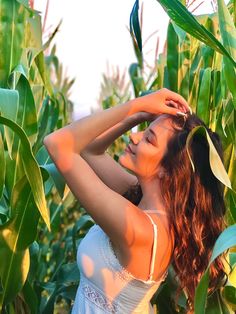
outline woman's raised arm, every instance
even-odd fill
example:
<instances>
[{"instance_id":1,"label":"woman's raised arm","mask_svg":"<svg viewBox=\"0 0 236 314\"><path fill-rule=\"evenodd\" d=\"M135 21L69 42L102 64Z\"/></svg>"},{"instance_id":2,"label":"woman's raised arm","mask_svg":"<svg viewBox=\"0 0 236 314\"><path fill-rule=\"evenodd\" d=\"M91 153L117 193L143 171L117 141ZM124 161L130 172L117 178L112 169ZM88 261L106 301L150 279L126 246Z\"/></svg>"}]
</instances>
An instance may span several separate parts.
<instances>
[{"instance_id":1,"label":"woman's raised arm","mask_svg":"<svg viewBox=\"0 0 236 314\"><path fill-rule=\"evenodd\" d=\"M106 152L107 148L119 137L127 131L139 124L145 121L149 121L157 117L150 114L143 112L141 112L128 117L119 123L104 132L87 145L83 151L81 152L81 156L86 160L91 167L96 173L103 182L114 191L122 195L132 186L138 183L137 177L127 171Z\"/></svg>"}]
</instances>

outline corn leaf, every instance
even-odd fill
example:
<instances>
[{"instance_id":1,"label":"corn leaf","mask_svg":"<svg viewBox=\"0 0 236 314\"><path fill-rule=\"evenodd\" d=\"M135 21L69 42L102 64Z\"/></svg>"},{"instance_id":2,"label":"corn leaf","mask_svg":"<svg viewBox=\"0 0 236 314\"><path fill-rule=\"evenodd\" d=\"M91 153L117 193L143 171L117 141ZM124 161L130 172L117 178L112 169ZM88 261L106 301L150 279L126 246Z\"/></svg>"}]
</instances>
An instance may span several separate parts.
<instances>
[{"instance_id":1,"label":"corn leaf","mask_svg":"<svg viewBox=\"0 0 236 314\"><path fill-rule=\"evenodd\" d=\"M21 58L24 41L25 24L26 14L26 10L22 9L25 8L18 2L14 0L1 0L0 21L0 61L0 86L5 88L7 85L8 78L11 72L19 63Z\"/></svg>"},{"instance_id":2,"label":"corn leaf","mask_svg":"<svg viewBox=\"0 0 236 314\"><path fill-rule=\"evenodd\" d=\"M207 294L208 287L209 281L209 268L212 262L225 251L230 248L234 246L236 246L236 225L232 225L223 231L218 238L214 246L211 258L208 265L207 269L201 279L197 287L195 295L194 306L195 314L203 314L205 313Z\"/></svg>"},{"instance_id":3,"label":"corn leaf","mask_svg":"<svg viewBox=\"0 0 236 314\"><path fill-rule=\"evenodd\" d=\"M2 309L3 303L9 303L16 295L21 289L23 285L26 280L29 270L30 262L29 250L27 249L24 251L15 252L14 256L11 250L7 247L2 239L0 233L0 249L1 257L0 269L1 281L3 289L3 292L0 293L0 310Z\"/></svg>"},{"instance_id":4,"label":"corn leaf","mask_svg":"<svg viewBox=\"0 0 236 314\"><path fill-rule=\"evenodd\" d=\"M217 0L218 6L218 11L220 31L223 42L224 45L227 50L234 59L236 58L236 30L234 25L233 20L223 0ZM233 97L234 108L236 109L236 91L235 86L236 78L235 67L232 67L232 65L228 58L224 56L223 60L224 66L223 68L228 87Z\"/></svg>"},{"instance_id":5,"label":"corn leaf","mask_svg":"<svg viewBox=\"0 0 236 314\"><path fill-rule=\"evenodd\" d=\"M0 133L0 163L1 167L0 178L0 200L2 197L4 186L5 180L6 166L4 150L4 145L1 132Z\"/></svg>"},{"instance_id":6,"label":"corn leaf","mask_svg":"<svg viewBox=\"0 0 236 314\"><path fill-rule=\"evenodd\" d=\"M0 88L0 111L3 116L11 120L16 122L19 104L19 95L17 91L13 90L4 89ZM4 131L7 145L10 156L12 155L12 149L14 138L14 134L11 129L7 128L4 127Z\"/></svg>"},{"instance_id":7,"label":"corn leaf","mask_svg":"<svg viewBox=\"0 0 236 314\"><path fill-rule=\"evenodd\" d=\"M16 184L13 189L11 201L11 218L7 223L0 227L0 254L2 259L4 259L4 263L3 267L0 267L0 276L4 291L3 293L2 300L6 303L10 302L22 288L25 282L29 268L28 252L27 247L35 240L37 233L37 228L39 217L39 212L37 211L29 183L25 175ZM23 269L23 276L21 277L15 275L16 271L20 274Z\"/></svg>"},{"instance_id":8,"label":"corn leaf","mask_svg":"<svg viewBox=\"0 0 236 314\"><path fill-rule=\"evenodd\" d=\"M50 223L49 212L47 207L44 193L42 176L38 165L32 153L31 147L28 139L23 129L18 125L12 121L4 117L0 117L0 123L5 125L9 127L17 133L21 140L19 152L24 168L25 173L29 181L32 191L35 203L39 211L49 230L50 230Z\"/></svg>"},{"instance_id":9,"label":"corn leaf","mask_svg":"<svg viewBox=\"0 0 236 314\"><path fill-rule=\"evenodd\" d=\"M207 68L203 70L203 73L201 81L199 90L199 94L197 106L197 115L207 124L205 125L209 125L210 111L210 106L211 98L210 100L211 94L211 68Z\"/></svg>"},{"instance_id":10,"label":"corn leaf","mask_svg":"<svg viewBox=\"0 0 236 314\"><path fill-rule=\"evenodd\" d=\"M139 63L140 68L144 67L143 66L142 44L142 39L140 26L138 13L139 9L139 0L136 0L132 9L132 11L130 15L130 32L132 39L135 52L137 58Z\"/></svg>"},{"instance_id":11,"label":"corn leaf","mask_svg":"<svg viewBox=\"0 0 236 314\"><path fill-rule=\"evenodd\" d=\"M197 133L203 135L201 136L205 136L208 142L209 148L209 160L211 168L212 171L216 178L229 188L232 189L230 180L222 162L221 159L218 154L205 127L201 126L197 126L190 132L187 138L186 144L187 150L193 169L195 170L194 165L189 152L189 148L190 142L193 136Z\"/></svg>"},{"instance_id":12,"label":"corn leaf","mask_svg":"<svg viewBox=\"0 0 236 314\"><path fill-rule=\"evenodd\" d=\"M171 0L173 1L165 0L157 0L162 6L165 10L171 19L180 27L188 33L196 38L225 56L227 56L235 68L236 64L235 61L227 50L204 26L200 24L192 14L187 10L185 6L183 6L179 0Z\"/></svg>"}]
</instances>

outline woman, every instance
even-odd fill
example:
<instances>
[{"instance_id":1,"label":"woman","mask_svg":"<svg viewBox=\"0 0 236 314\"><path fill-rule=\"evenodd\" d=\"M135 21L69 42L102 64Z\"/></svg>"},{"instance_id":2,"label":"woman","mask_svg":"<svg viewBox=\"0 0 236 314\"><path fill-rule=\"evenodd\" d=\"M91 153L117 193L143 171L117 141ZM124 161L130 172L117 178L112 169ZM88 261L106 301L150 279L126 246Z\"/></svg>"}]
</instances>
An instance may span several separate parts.
<instances>
[{"instance_id":1,"label":"woman","mask_svg":"<svg viewBox=\"0 0 236 314\"><path fill-rule=\"evenodd\" d=\"M150 299L167 275L168 266L172 263L177 275L181 289L185 289L189 302L189 314L193 303L195 288L207 266L214 243L223 228L223 218L225 211L221 186L210 170L208 145L204 137L194 137L190 146L190 154L195 166L194 173L186 149L186 139L189 133L195 126L204 124L195 115L191 115L189 106L183 97L167 89L162 89L156 92L89 116L75 122L51 134L44 139L44 143L50 155L72 191L96 223L90 230L79 246L77 259L81 274L80 283L72 313L153 313ZM121 156L118 164L105 152L107 148L116 138L142 121L155 119L145 131L130 135L130 143ZM215 289L224 277L223 265L219 257L211 268L211 289ZM221 155L219 137L208 130L216 148Z\"/></svg>"}]
</instances>

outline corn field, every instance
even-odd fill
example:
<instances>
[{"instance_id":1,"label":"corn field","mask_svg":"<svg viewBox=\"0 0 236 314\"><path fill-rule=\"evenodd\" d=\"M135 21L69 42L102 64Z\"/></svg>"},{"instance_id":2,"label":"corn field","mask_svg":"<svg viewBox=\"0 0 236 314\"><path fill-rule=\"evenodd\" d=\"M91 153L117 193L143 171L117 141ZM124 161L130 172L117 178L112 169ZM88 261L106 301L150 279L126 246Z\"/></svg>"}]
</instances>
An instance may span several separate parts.
<instances>
[{"instance_id":1,"label":"corn field","mask_svg":"<svg viewBox=\"0 0 236 314\"><path fill-rule=\"evenodd\" d=\"M56 48L51 46L56 30L46 43L42 43L42 25L40 15L30 7L27 0L2 0L0 6L0 160L1 167L0 180L0 312L5 314L16 313L69 313L74 299L79 280L79 273L76 262L76 252L80 241L94 222L74 197L50 158L42 142L43 138L48 134L70 122L73 105L70 100L70 89L74 81L63 76L63 67L56 55ZM196 314L236 313L236 193L236 72L236 1L232 0L226 5L223 0L214 1L215 13L195 17L189 10L190 3L182 0L158 0L170 18L164 51L157 56L155 67L147 73L144 64L142 30L140 19L139 1L136 0L130 15L130 33L137 61L129 66L129 82L125 84L123 76L104 77L100 99L105 109L131 98L129 86L132 86L135 97L166 87L183 95L194 111L211 129L219 134L223 143L225 172L215 155L210 143L212 172L225 184L224 196L227 208L226 219L228 226L217 239L209 265L223 252L229 249L227 271L229 275L226 285L220 288L212 295L208 295L209 266L196 289L194 306ZM186 313L186 296L184 290L175 303L175 294L177 287L173 269L170 265L168 277L152 298L157 313L162 314ZM110 149L115 159L122 150L127 138L124 134ZM45 49L51 52L46 55Z\"/></svg>"}]
</instances>

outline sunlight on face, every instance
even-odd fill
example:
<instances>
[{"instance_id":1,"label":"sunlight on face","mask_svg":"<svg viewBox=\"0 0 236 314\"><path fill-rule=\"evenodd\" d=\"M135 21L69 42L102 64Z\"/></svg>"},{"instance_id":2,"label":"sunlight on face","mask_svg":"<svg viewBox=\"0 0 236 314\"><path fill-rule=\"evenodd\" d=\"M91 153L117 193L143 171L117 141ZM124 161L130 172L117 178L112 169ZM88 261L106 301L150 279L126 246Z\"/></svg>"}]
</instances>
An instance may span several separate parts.
<instances>
[{"instance_id":1,"label":"sunlight on face","mask_svg":"<svg viewBox=\"0 0 236 314\"><path fill-rule=\"evenodd\" d=\"M175 131L172 125L172 120L169 115L163 114L153 121L145 131L130 134L130 143L124 152L119 159L119 163L124 167L132 171L136 175L140 177L148 179L154 177L157 173L159 169L159 165L166 151L168 142L172 136Z\"/></svg>"}]
</instances>

